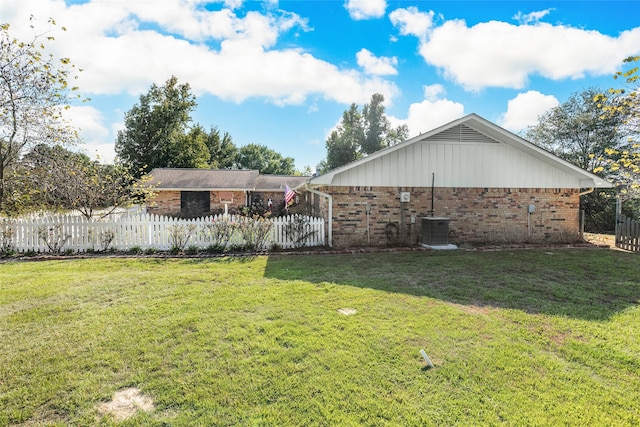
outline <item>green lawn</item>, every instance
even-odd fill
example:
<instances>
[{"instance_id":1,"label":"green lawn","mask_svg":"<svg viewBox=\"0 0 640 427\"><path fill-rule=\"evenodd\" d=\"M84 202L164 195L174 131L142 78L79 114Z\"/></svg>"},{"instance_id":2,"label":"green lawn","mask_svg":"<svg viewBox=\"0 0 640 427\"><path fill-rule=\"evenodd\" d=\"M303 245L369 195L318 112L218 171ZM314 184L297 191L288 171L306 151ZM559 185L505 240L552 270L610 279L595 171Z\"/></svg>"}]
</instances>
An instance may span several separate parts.
<instances>
[{"instance_id":1,"label":"green lawn","mask_svg":"<svg viewBox=\"0 0 640 427\"><path fill-rule=\"evenodd\" d=\"M187 259L95 259L0 263L0 425L109 425L206 426L225 425L280 426L571 425L640 425L640 256L611 250L564 249L481 252L423 252L347 255L278 255L247 258ZM97 409L117 391L134 385L154 401L155 408L119 423ZM426 369L419 351L425 348L436 368ZM339 313L343 307L358 310L353 316Z\"/></svg>"}]
</instances>

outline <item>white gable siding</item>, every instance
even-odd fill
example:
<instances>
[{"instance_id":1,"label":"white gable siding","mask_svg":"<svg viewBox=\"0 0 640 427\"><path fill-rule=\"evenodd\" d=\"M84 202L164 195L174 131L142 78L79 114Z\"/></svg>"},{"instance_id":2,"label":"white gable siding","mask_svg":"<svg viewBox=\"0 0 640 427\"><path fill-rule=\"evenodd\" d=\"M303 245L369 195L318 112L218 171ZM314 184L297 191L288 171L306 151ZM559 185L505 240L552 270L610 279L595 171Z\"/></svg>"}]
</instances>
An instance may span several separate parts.
<instances>
[{"instance_id":1,"label":"white gable siding","mask_svg":"<svg viewBox=\"0 0 640 427\"><path fill-rule=\"evenodd\" d=\"M501 188L572 188L581 187L578 178L569 174L562 170L503 143L488 142L486 137L479 142L460 142L446 141L436 135L426 141L419 141L334 175L332 184L342 186L386 186L427 187L431 185L432 173L435 173L435 186L440 187Z\"/></svg>"}]
</instances>

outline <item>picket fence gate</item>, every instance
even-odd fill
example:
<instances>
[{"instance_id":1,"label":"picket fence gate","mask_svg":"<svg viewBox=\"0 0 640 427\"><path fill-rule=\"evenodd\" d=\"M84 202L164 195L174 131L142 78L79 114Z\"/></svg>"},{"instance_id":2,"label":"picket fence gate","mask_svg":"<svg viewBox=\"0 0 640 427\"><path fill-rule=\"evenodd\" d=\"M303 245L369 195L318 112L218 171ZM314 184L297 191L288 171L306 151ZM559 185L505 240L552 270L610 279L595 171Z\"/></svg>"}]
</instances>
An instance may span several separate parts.
<instances>
[{"instance_id":1,"label":"picket fence gate","mask_svg":"<svg viewBox=\"0 0 640 427\"><path fill-rule=\"evenodd\" d=\"M620 214L617 219L617 223L615 241L615 246L622 249L636 252L640 252L640 222Z\"/></svg>"},{"instance_id":2,"label":"picket fence gate","mask_svg":"<svg viewBox=\"0 0 640 427\"><path fill-rule=\"evenodd\" d=\"M193 247L203 250L216 243L211 231L212 225L225 223L233 225L242 224L249 227L253 224L257 226L267 221L271 224L258 250L267 250L275 246L285 249L297 247L325 246L325 228L323 219L305 216L293 215L258 220L240 216L222 214L193 219L184 219L148 214L137 214L115 218L98 219L72 215L59 215L46 217L5 220L0 220L0 250L10 249L17 252L52 252L52 240L56 250L81 252L111 249L126 251L134 248L164 251L176 246L176 229L182 230L183 240L188 235L184 248ZM246 235L237 226L225 244L226 249L247 246ZM296 224L297 234L292 236L290 224Z\"/></svg>"}]
</instances>

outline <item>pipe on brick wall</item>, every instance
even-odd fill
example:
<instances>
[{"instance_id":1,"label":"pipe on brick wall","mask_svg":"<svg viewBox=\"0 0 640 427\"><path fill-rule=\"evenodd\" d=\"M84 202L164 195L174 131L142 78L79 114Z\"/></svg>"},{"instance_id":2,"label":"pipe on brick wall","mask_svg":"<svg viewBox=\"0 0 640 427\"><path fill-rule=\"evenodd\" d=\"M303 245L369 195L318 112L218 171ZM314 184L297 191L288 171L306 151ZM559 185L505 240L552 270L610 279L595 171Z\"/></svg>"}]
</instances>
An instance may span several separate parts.
<instances>
[{"instance_id":1,"label":"pipe on brick wall","mask_svg":"<svg viewBox=\"0 0 640 427\"><path fill-rule=\"evenodd\" d=\"M331 195L313 189L308 186L308 183L305 183L304 188L311 193L327 198L328 202L328 223L327 227L328 239L328 246L332 248L332 210L333 200Z\"/></svg>"}]
</instances>

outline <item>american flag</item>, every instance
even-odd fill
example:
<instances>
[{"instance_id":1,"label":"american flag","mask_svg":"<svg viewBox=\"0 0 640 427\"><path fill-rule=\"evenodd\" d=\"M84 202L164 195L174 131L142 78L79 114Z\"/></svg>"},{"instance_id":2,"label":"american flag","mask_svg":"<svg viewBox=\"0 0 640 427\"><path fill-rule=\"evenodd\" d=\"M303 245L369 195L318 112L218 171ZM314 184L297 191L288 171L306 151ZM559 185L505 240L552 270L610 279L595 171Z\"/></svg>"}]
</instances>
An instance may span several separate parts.
<instances>
[{"instance_id":1,"label":"american flag","mask_svg":"<svg viewBox=\"0 0 640 427\"><path fill-rule=\"evenodd\" d=\"M287 185L286 184L285 193L285 206L288 206L290 203L294 198L296 193Z\"/></svg>"}]
</instances>

